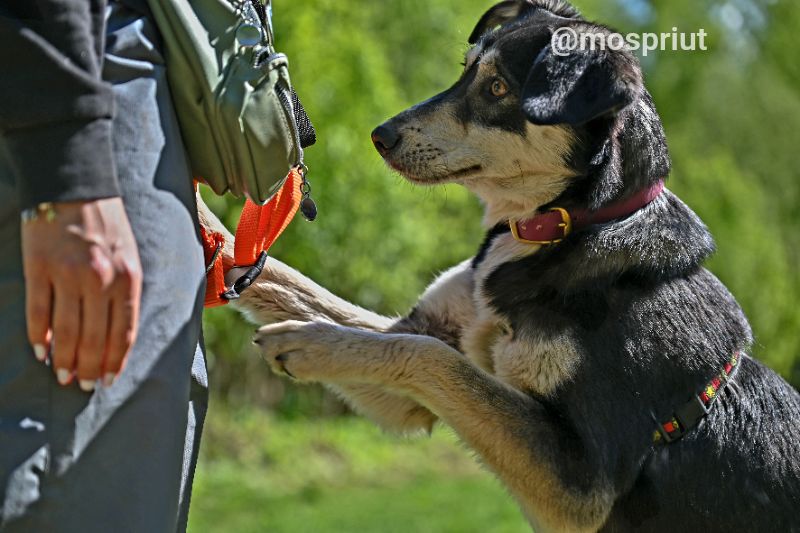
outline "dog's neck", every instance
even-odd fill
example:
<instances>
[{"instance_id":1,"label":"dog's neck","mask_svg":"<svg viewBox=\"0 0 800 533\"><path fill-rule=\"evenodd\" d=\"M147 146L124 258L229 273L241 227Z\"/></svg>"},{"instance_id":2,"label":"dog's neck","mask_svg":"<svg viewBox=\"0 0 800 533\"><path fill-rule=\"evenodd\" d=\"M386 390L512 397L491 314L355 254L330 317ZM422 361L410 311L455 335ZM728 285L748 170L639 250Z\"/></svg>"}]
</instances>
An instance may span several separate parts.
<instances>
[{"instance_id":1,"label":"dog's neck","mask_svg":"<svg viewBox=\"0 0 800 533\"><path fill-rule=\"evenodd\" d=\"M487 229L508 221L529 218L535 215L540 208L558 198L568 187L574 176L564 175L518 175L513 177L497 178L482 177L463 180L462 184L476 195L482 202L484 206L483 224Z\"/></svg>"}]
</instances>

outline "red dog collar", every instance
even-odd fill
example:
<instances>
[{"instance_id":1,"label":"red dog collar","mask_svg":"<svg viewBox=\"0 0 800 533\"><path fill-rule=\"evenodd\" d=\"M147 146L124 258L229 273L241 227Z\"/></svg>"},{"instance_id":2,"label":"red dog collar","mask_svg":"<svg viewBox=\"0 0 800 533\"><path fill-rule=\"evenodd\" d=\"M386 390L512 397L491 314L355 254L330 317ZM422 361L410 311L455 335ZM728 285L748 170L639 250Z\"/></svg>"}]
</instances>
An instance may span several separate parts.
<instances>
[{"instance_id":1,"label":"red dog collar","mask_svg":"<svg viewBox=\"0 0 800 533\"><path fill-rule=\"evenodd\" d=\"M595 224L599 224L628 216L651 203L664 189L663 179L654 184L631 197L593 212L586 209L569 210L558 207L551 208L548 212L521 221L509 221L510 228L515 239L526 244L547 244L558 243L572 232Z\"/></svg>"}]
</instances>

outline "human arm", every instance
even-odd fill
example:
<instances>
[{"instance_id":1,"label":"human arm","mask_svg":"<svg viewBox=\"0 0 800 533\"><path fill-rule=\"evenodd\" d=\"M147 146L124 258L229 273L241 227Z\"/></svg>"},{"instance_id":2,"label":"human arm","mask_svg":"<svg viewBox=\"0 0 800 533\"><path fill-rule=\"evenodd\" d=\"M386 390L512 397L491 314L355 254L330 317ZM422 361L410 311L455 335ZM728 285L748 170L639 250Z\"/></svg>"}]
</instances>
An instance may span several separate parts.
<instances>
[{"instance_id":1,"label":"human arm","mask_svg":"<svg viewBox=\"0 0 800 533\"><path fill-rule=\"evenodd\" d=\"M75 372L84 390L92 390L95 380L102 376L110 384L135 337L141 282L141 269L136 245L120 198L112 143L113 92L101 77L106 2L101 0L11 0L0 5L0 63L5 71L0 84L0 141L10 161L21 211L47 205L46 213L55 213L55 217L43 216L22 224L22 253L26 284L26 314L29 338L40 360L52 347L52 363L62 385L70 382Z\"/></svg>"}]
</instances>

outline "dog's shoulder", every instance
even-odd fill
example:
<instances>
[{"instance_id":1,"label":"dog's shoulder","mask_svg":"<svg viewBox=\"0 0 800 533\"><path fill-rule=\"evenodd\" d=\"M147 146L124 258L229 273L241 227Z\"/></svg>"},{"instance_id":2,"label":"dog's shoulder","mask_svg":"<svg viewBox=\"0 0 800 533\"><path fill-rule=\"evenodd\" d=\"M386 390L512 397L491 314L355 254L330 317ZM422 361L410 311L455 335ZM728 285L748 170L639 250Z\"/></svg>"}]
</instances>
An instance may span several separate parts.
<instances>
[{"instance_id":1,"label":"dog's shoulder","mask_svg":"<svg viewBox=\"0 0 800 533\"><path fill-rule=\"evenodd\" d=\"M506 224L491 229L472 263L476 320L464 333L462 343L465 354L478 365L494 374L503 381L520 390L546 397L572 375L580 358L577 346L568 332L560 331L555 336L543 330L523 327L514 317L502 314L491 302L492 295L486 284L488 279L502 266L529 258L541 250L541 246L522 243L514 239ZM524 280L510 282L517 283L518 295L523 298L528 287Z\"/></svg>"}]
</instances>

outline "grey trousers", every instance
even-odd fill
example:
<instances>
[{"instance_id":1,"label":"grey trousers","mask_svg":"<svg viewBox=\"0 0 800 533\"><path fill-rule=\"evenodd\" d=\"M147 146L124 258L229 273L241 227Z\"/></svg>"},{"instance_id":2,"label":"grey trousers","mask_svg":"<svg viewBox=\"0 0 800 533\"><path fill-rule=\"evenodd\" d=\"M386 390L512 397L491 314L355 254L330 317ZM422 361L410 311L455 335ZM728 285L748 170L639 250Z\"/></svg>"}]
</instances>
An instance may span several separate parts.
<instances>
[{"instance_id":1,"label":"grey trousers","mask_svg":"<svg viewBox=\"0 0 800 533\"><path fill-rule=\"evenodd\" d=\"M59 387L50 368L36 361L26 338L24 307L25 290L21 264L19 214L13 180L6 161L0 158L0 530L7 532L167 532L185 530L191 483L207 401L207 383L204 355L200 347L202 306L205 277L191 177L170 101L158 37L150 20L112 1L109 11L104 78L113 84L117 107L114 123L114 149L124 203L138 243L144 272L143 298L139 336L124 370L112 387L85 394L77 386ZM41 157L48 157L48 146L41 146Z\"/></svg>"}]
</instances>

